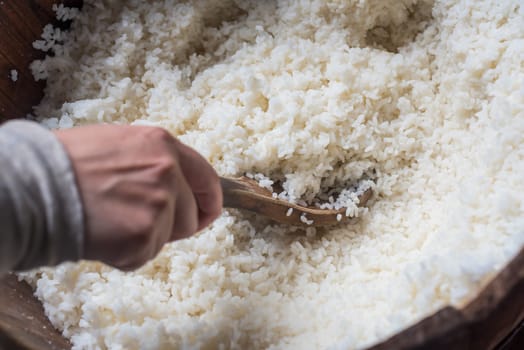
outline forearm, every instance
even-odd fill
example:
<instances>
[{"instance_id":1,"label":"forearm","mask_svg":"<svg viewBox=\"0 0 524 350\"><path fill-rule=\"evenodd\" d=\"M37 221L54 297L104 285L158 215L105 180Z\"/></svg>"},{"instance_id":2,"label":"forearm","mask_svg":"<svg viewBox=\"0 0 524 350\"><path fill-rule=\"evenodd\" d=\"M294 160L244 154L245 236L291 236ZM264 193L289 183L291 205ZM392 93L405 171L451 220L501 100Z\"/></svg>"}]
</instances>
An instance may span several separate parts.
<instances>
[{"instance_id":1,"label":"forearm","mask_svg":"<svg viewBox=\"0 0 524 350\"><path fill-rule=\"evenodd\" d=\"M60 143L52 133L35 123L24 121L8 122L0 126L0 273L12 270L23 270L44 265L54 265L67 260L76 260L82 257L84 227L82 206L72 167L66 152Z\"/></svg>"}]
</instances>

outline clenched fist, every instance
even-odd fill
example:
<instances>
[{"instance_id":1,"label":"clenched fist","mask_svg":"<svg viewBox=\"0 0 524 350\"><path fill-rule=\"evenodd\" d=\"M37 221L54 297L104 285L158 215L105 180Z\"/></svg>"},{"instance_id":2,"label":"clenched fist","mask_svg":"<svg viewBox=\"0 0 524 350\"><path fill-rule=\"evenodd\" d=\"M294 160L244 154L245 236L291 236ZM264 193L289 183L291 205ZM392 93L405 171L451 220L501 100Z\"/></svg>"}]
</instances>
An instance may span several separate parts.
<instances>
[{"instance_id":1,"label":"clenched fist","mask_svg":"<svg viewBox=\"0 0 524 350\"><path fill-rule=\"evenodd\" d=\"M137 268L154 257L166 242L188 237L210 224L221 213L222 197L219 179L212 167L196 152L175 139L167 132L161 128L137 126L97 125L55 131L56 135L66 148L73 165L84 207L86 222L85 251L84 258L98 260L124 270Z\"/></svg>"}]
</instances>

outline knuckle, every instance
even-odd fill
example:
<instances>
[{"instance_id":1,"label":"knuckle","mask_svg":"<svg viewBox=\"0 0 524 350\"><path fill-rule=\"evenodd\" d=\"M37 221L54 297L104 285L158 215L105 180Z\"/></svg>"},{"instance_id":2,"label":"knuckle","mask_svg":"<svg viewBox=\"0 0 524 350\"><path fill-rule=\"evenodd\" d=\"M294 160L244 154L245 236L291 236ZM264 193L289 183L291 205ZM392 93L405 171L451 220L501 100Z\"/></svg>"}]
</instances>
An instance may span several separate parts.
<instances>
[{"instance_id":1,"label":"knuckle","mask_svg":"<svg viewBox=\"0 0 524 350\"><path fill-rule=\"evenodd\" d=\"M158 127L147 127L147 129L145 129L145 133L147 137L152 139L156 141L167 142L172 142L174 139L170 133L165 129Z\"/></svg>"},{"instance_id":2,"label":"knuckle","mask_svg":"<svg viewBox=\"0 0 524 350\"><path fill-rule=\"evenodd\" d=\"M155 162L155 168L157 177L162 180L166 180L173 177L176 172L176 168L177 164L175 158L168 154L157 158Z\"/></svg>"}]
</instances>

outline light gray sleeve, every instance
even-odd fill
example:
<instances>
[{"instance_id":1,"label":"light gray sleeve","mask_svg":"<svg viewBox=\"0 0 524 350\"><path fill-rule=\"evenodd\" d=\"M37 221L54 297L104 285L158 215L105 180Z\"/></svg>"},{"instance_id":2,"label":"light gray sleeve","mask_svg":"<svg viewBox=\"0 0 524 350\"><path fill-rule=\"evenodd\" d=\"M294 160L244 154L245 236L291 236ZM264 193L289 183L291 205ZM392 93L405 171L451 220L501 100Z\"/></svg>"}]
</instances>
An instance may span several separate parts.
<instances>
[{"instance_id":1,"label":"light gray sleeve","mask_svg":"<svg viewBox=\"0 0 524 350\"><path fill-rule=\"evenodd\" d=\"M25 270L40 266L48 266L80 259L83 253L84 218L82 205L71 162L64 148L51 131L36 123L28 121L11 121L0 126L0 274L13 270Z\"/></svg>"}]
</instances>

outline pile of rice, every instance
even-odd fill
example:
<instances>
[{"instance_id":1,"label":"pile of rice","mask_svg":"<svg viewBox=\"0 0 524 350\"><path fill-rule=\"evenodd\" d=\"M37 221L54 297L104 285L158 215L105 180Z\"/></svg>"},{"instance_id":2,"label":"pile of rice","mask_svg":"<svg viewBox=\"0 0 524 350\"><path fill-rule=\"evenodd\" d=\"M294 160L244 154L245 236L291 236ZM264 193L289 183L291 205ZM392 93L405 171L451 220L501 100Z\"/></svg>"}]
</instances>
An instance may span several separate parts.
<instances>
[{"instance_id":1,"label":"pile of rice","mask_svg":"<svg viewBox=\"0 0 524 350\"><path fill-rule=\"evenodd\" d=\"M46 96L34 113L46 126L62 128L97 123L163 126L205 156L221 175L261 174L281 182L288 198L310 199L329 188L371 176L376 184L372 202L355 223L305 232L233 211L227 211L209 228L194 237L168 245L155 260L136 272L124 273L96 263L67 264L24 276L32 282L51 322L71 340L75 349L362 349L404 328L445 305L463 305L524 246L524 8L518 0L250 0L150 1L87 0L81 13L57 6L57 14L64 19L75 18L70 34L48 27L35 46L55 53L31 66L37 79L47 79Z\"/></svg>"}]
</instances>

